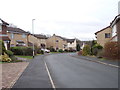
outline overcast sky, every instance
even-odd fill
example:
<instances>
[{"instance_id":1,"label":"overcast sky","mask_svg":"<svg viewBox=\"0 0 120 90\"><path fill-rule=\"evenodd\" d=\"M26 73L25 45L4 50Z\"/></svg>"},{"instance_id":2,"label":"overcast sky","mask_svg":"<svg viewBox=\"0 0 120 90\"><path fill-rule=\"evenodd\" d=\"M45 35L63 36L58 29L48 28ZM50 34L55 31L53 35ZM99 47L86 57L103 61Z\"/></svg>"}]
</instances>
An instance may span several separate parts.
<instances>
[{"instance_id":1,"label":"overcast sky","mask_svg":"<svg viewBox=\"0 0 120 90\"><path fill-rule=\"evenodd\" d=\"M12 23L18 27L26 31L32 31L32 19L36 19L34 23L34 33L39 34L44 33L42 34L47 34L54 35L52 34L60 35L64 37L71 38L75 38L75 37L81 40L88 40L95 39L95 37L94 33L99 30L108 26L110 23L118 13L118 1L120 1L120 0L0 0L0 18L1 18L7 22L10 23Z\"/></svg>"}]
</instances>

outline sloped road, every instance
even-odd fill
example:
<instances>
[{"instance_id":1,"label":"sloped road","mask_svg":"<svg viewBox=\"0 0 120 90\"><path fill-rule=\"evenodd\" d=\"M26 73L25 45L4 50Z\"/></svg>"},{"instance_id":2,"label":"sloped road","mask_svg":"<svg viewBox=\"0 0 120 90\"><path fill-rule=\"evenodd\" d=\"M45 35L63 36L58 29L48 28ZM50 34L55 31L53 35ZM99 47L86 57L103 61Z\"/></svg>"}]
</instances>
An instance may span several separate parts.
<instances>
[{"instance_id":1,"label":"sloped road","mask_svg":"<svg viewBox=\"0 0 120 90\"><path fill-rule=\"evenodd\" d=\"M55 55L50 55L45 57L44 60L45 60L47 64L52 78L55 86L57 88L118 88L118 68L116 68L104 65L97 63L92 62L81 59L78 59L70 56L70 54L57 54Z\"/></svg>"},{"instance_id":2,"label":"sloped road","mask_svg":"<svg viewBox=\"0 0 120 90\"><path fill-rule=\"evenodd\" d=\"M97 63L92 62L81 59L75 58L70 56L69 52L68 54L54 54L43 56L38 56L34 58L36 59L31 60L30 64L29 65L18 80L13 87L14 88L52 88L52 86L48 73L46 69L45 64L45 62L47 66L54 85L57 88L118 88L118 68L116 68L104 65Z\"/></svg>"}]
</instances>

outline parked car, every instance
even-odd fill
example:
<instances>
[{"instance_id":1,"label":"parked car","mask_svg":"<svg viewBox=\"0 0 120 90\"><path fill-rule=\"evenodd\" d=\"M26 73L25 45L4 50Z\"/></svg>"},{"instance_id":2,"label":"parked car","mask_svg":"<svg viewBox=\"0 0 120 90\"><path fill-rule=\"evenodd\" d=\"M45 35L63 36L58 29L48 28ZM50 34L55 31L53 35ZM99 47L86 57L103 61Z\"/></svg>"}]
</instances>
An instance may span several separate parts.
<instances>
[{"instance_id":1,"label":"parked car","mask_svg":"<svg viewBox=\"0 0 120 90\"><path fill-rule=\"evenodd\" d=\"M40 49L46 53L49 53L51 51L47 49Z\"/></svg>"}]
</instances>

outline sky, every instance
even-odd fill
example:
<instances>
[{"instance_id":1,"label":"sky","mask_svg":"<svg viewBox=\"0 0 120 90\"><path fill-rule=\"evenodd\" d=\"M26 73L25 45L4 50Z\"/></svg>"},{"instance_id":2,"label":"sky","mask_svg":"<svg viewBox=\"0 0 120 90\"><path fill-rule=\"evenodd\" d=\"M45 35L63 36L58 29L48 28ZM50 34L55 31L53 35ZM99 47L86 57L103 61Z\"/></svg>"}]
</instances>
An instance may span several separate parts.
<instances>
[{"instance_id":1,"label":"sky","mask_svg":"<svg viewBox=\"0 0 120 90\"><path fill-rule=\"evenodd\" d=\"M28 31L32 33L32 19L35 19L34 24L34 33L37 34L48 34L52 35L55 34L63 37L70 38L77 38L81 40L91 40L96 39L94 33L108 26L113 19L118 15L118 3L120 0L0 0L0 18L1 18L7 22L15 25L19 28L24 29L22 30Z\"/></svg>"}]
</instances>

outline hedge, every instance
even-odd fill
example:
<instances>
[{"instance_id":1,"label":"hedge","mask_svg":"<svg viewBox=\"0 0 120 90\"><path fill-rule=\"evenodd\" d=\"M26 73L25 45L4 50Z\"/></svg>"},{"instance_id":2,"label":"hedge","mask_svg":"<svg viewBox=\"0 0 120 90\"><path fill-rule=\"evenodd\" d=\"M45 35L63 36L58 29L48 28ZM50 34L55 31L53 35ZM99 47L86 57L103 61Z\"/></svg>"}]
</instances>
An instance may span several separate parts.
<instances>
[{"instance_id":1,"label":"hedge","mask_svg":"<svg viewBox=\"0 0 120 90\"><path fill-rule=\"evenodd\" d=\"M109 42L105 44L104 49L104 57L108 58L109 59L119 59L120 61L119 55L120 57L120 53L118 53L118 43L116 42Z\"/></svg>"},{"instance_id":2,"label":"hedge","mask_svg":"<svg viewBox=\"0 0 120 90\"><path fill-rule=\"evenodd\" d=\"M33 51L32 47L11 47L11 51L15 54L13 55L25 55L28 56L26 55L31 56L33 55ZM35 56L37 53L37 49L35 49Z\"/></svg>"}]
</instances>

